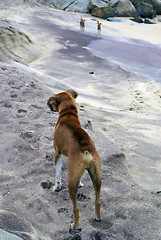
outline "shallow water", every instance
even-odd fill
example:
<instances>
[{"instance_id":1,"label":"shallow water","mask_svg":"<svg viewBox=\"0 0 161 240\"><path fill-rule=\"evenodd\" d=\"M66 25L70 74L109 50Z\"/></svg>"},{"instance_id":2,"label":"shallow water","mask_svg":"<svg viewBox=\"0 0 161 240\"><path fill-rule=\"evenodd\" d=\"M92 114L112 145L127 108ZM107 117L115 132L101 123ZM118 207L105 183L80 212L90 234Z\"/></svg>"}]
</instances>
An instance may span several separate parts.
<instances>
[{"instance_id":1,"label":"shallow water","mask_svg":"<svg viewBox=\"0 0 161 240\"><path fill-rule=\"evenodd\" d=\"M158 46L144 41L126 42L117 41L116 39L112 39L108 38L107 40L99 40L93 41L88 45L87 49L91 52L96 56L115 63L125 70L135 74L147 77L149 79L153 79L161 82L161 47Z\"/></svg>"}]
</instances>

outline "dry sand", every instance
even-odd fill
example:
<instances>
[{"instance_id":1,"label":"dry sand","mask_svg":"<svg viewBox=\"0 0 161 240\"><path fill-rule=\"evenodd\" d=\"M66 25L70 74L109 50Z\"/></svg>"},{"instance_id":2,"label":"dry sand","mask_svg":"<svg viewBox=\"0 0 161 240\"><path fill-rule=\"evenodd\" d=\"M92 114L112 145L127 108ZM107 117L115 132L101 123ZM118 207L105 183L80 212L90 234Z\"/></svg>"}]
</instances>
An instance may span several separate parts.
<instances>
[{"instance_id":1,"label":"dry sand","mask_svg":"<svg viewBox=\"0 0 161 240\"><path fill-rule=\"evenodd\" d=\"M78 239L142 240L161 239L161 215L160 194L156 192L161 190L161 166L160 162L161 150L160 134L161 130L160 122L161 116L160 104L161 98L161 91L160 84L156 78L160 76L160 52L161 44L160 31L161 23L154 25L134 25L130 22L113 23L102 20L102 34L98 35L96 29L96 21L91 16L82 14L87 19L85 32L80 31L79 26L80 14L58 11L35 4L28 3L20 1L6 1L1 4L1 53L0 57L1 95L1 141L0 180L1 184L0 209L0 239L14 239L18 236L25 240ZM46 105L47 98L54 92L65 90L71 87L77 89L79 93L77 101L81 124L93 139L102 160L102 222L98 223L93 220L94 212L94 192L89 176L85 173L82 179L84 187L79 190L78 198L80 209L80 224L83 231L74 235L69 234L69 226L72 219L72 205L68 194L67 183L67 168L66 161L64 157L62 172L63 189L58 193L54 193L49 189L42 189L41 182L54 182L55 171L54 166L54 153L52 143L54 128L58 115L50 112ZM16 234L9 237L5 231ZM143 65L139 71L140 57ZM136 58L131 57L131 53L136 53ZM140 54L139 60L137 57L141 50L144 54ZM149 68L149 72L142 70Z\"/></svg>"}]
</instances>

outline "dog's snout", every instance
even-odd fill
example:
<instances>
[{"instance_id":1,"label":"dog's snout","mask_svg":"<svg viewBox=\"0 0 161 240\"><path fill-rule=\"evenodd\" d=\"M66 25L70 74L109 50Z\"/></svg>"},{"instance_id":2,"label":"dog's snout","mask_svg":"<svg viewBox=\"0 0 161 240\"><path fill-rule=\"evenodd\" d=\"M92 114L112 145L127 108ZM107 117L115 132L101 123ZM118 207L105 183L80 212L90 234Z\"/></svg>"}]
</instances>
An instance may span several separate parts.
<instances>
[{"instance_id":1,"label":"dog's snout","mask_svg":"<svg viewBox=\"0 0 161 240\"><path fill-rule=\"evenodd\" d=\"M52 103L48 102L47 104L49 107L51 111L56 112L53 108Z\"/></svg>"},{"instance_id":2,"label":"dog's snout","mask_svg":"<svg viewBox=\"0 0 161 240\"><path fill-rule=\"evenodd\" d=\"M50 97L47 103L48 107L49 105L50 110L56 112L57 110L58 100L55 96L51 96L53 97Z\"/></svg>"},{"instance_id":3,"label":"dog's snout","mask_svg":"<svg viewBox=\"0 0 161 240\"><path fill-rule=\"evenodd\" d=\"M51 111L53 111L53 108L51 103L48 104L48 105Z\"/></svg>"},{"instance_id":4,"label":"dog's snout","mask_svg":"<svg viewBox=\"0 0 161 240\"><path fill-rule=\"evenodd\" d=\"M52 105L49 99L47 102L47 104L49 107L52 112Z\"/></svg>"},{"instance_id":5,"label":"dog's snout","mask_svg":"<svg viewBox=\"0 0 161 240\"><path fill-rule=\"evenodd\" d=\"M48 107L50 104L50 100L48 100L47 103Z\"/></svg>"}]
</instances>

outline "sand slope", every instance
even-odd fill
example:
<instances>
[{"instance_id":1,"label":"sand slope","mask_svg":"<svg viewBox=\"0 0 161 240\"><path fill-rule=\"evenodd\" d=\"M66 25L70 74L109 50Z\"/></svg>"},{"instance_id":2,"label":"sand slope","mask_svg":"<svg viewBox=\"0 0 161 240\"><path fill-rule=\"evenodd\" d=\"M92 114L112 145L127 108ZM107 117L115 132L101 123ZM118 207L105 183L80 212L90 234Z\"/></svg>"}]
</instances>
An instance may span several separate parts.
<instances>
[{"instance_id":1,"label":"sand slope","mask_svg":"<svg viewBox=\"0 0 161 240\"><path fill-rule=\"evenodd\" d=\"M2 5L1 18L9 20L0 22L5 33L11 25L16 34L15 39L17 46L13 46L13 37L9 50L4 44L1 53L0 71L1 87L0 98L1 112L0 116L1 130L0 144L1 148L0 173L0 225L1 229L15 234L25 240L78 239L87 240L91 239L132 240L148 240L161 238L161 223L160 194L155 193L160 190L160 103L160 84L155 82L153 78L146 79L142 76L123 69L118 65L106 60L102 56L97 56L92 50L88 51L91 42L107 38L103 33L100 37L96 33L80 32L77 24L73 26L73 19L79 22L80 15L63 13L37 5L27 4L20 1L17 6L6 1ZM52 143L54 128L58 115L50 112L46 104L47 100L52 93L64 90L71 86L77 88L80 94L77 101L80 118L83 127L94 140L102 161L102 192L101 196L103 220L98 223L93 220L94 214L94 191L89 177L86 172L82 179L84 187L79 190L78 198L80 209L80 223L82 231L74 235L69 234L69 227L72 220L72 205L68 193L67 183L68 179L66 159L64 157L62 172L63 189L58 193L52 193L51 189L42 189L41 182L54 182L55 171L54 166L54 153ZM0 239L7 238L4 232L0 231ZM94 31L92 19L88 26ZM29 36L28 41L24 42L24 37ZM25 33L21 39L19 32ZM32 69L22 63L28 64ZM23 48L29 50L23 52ZM94 74L88 73L94 70Z\"/></svg>"}]
</instances>

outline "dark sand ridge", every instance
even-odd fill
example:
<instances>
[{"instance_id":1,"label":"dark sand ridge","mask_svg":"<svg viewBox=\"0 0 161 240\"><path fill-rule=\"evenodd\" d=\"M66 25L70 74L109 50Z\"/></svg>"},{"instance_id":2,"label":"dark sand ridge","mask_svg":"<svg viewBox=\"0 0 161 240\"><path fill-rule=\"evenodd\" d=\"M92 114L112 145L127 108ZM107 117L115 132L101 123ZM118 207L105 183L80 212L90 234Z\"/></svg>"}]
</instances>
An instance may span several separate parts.
<instances>
[{"instance_id":1,"label":"dark sand ridge","mask_svg":"<svg viewBox=\"0 0 161 240\"><path fill-rule=\"evenodd\" d=\"M103 220L100 224L93 221L94 193L89 177L85 174L82 180L85 186L81 188L78 195L81 215L81 226L83 230L77 237L84 239L160 239L160 226L161 222L160 211L160 195L150 193L159 190L159 163L160 153L159 142L157 147L156 143L159 130L159 97L158 86L152 79L145 83L145 78L127 72L116 65L102 60L88 52L85 48L93 38L98 39L97 35L93 37L89 35L64 29L64 38L63 30L57 26L53 25L55 40L51 42L51 24L47 25L48 21L41 18L41 29L35 18L43 14L45 19L47 13L56 16L54 11L42 7L26 8L26 11L18 12L25 7L6 10L14 13L15 19L19 17L24 21L17 23L13 22L13 26L26 32L36 45L35 49L40 45L40 52L46 48L46 53L34 62L32 58L31 66L57 79L64 80L64 90L66 83L78 88L83 91L87 91L95 96L99 93L99 98L94 98L83 95L78 98L80 119L83 126L94 140L102 159L102 210ZM46 101L53 91L59 91L63 86L53 81L54 88L52 91L40 83L40 78L50 81L47 76L41 76L38 72L32 73L11 62L1 62L0 72L1 76L1 144L2 148L1 155L1 225L2 229L15 233L25 239L75 239L68 232L69 224L72 218L72 205L68 195L67 186L67 176L66 161L64 161L62 174L64 187L61 192L54 194L49 190L42 189L40 183L48 180L53 182L54 173L52 140L54 124L58 115L50 113L46 106ZM28 55L33 56L31 47ZM79 52L78 60L75 51ZM54 65L51 72L49 66ZM33 55L36 59L36 50ZM44 36L49 37L43 41ZM46 40L51 44L49 47ZM24 53L20 51L19 56ZM94 71L93 75L88 73ZM56 49L53 48L55 43Z\"/></svg>"}]
</instances>

